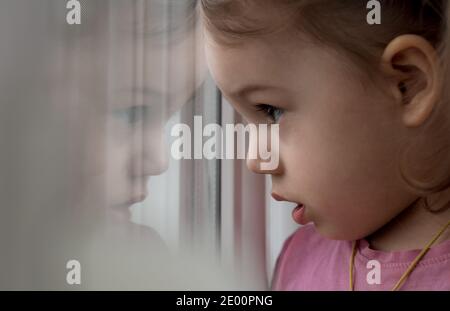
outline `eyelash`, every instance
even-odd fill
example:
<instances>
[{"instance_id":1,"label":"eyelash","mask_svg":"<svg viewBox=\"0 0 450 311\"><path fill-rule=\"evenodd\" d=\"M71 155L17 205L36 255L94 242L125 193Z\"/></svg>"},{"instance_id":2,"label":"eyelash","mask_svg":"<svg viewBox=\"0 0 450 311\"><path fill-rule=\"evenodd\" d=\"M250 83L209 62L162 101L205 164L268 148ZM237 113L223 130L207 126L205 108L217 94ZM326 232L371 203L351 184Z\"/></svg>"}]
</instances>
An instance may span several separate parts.
<instances>
[{"instance_id":1,"label":"eyelash","mask_svg":"<svg viewBox=\"0 0 450 311\"><path fill-rule=\"evenodd\" d=\"M274 122L277 123L283 114L284 112L284 110L280 108L278 108L268 104L260 104L256 105L258 111L262 112Z\"/></svg>"}]
</instances>

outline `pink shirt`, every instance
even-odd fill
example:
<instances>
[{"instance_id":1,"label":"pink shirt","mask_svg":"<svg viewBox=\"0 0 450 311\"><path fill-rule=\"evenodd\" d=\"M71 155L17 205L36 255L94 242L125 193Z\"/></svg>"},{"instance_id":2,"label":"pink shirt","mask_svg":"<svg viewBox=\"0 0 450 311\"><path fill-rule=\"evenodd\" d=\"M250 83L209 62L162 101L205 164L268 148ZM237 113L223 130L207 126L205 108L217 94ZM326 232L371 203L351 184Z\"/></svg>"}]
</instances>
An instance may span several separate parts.
<instances>
[{"instance_id":1,"label":"pink shirt","mask_svg":"<svg viewBox=\"0 0 450 311\"><path fill-rule=\"evenodd\" d=\"M348 241L329 240L320 236L313 225L309 224L300 228L286 240L277 261L272 287L273 290L334 290L345 291L349 290L349 265L352 249L352 243ZM364 239L359 241L359 245L355 259L354 272L355 290L391 290L412 261L421 251L417 250L389 252L377 251L370 248L368 242ZM403 285L400 290L450 290L450 239L431 248L418 264ZM379 276L380 284L369 284L367 278L368 272L373 278L376 267L366 265L371 260L377 260L379 264Z\"/></svg>"}]
</instances>

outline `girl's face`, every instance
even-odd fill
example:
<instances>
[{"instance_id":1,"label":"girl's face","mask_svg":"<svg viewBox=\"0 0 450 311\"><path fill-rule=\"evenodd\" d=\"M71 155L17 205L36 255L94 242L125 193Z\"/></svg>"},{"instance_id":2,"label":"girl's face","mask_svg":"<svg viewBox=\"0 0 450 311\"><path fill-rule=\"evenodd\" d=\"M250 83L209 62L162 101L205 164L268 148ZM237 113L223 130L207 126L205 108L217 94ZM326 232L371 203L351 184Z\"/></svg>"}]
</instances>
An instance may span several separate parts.
<instances>
[{"instance_id":1,"label":"girl's face","mask_svg":"<svg viewBox=\"0 0 450 311\"><path fill-rule=\"evenodd\" d=\"M415 197L405 189L399 174L397 156L406 131L400 116L400 108L388 94L361 80L351 71L352 67L343 57L324 48L279 34L262 38L245 40L240 46L226 47L218 44L212 38L213 34L206 32L206 59L212 75L225 97L249 123L278 122L280 129L280 163L277 169L271 172L273 187L272 191L288 201L305 204L305 218L315 223L319 232L332 239L356 239L366 236L381 227L414 201ZM251 170L260 173L258 160L249 160L247 164ZM276 109L269 109L270 117L258 108L259 104L272 105ZM254 86L246 92L239 92L248 86Z\"/></svg>"},{"instance_id":2,"label":"girl's face","mask_svg":"<svg viewBox=\"0 0 450 311\"><path fill-rule=\"evenodd\" d=\"M198 27L186 30L187 26L180 25L180 29L176 34L178 39L166 44L162 35L149 35L148 29L163 29L163 19L158 23L159 18L154 17L149 19L156 25L147 25L134 22L133 6L128 3L117 3L114 7L115 26L112 30L112 41L113 46L110 50L112 64L110 69L108 129L107 186L109 205L117 207L128 215L128 207L132 204L144 200L147 195L147 177L162 174L168 168L168 159L165 132L165 126L168 119L185 104L189 102L202 82L206 70L201 53L196 53L195 45L200 33ZM150 15L160 14L165 3L160 1L149 1L146 5ZM187 19L187 16L180 14L179 19Z\"/></svg>"},{"instance_id":3,"label":"girl's face","mask_svg":"<svg viewBox=\"0 0 450 311\"><path fill-rule=\"evenodd\" d=\"M77 92L72 109L65 109L73 121L73 132L81 146L77 150L81 154L77 163L82 197L101 197L101 201L106 201L107 211L122 219L128 220L130 205L144 200L151 192L147 186L148 177L162 174L168 167L168 158L166 142L166 123L171 116L189 102L203 81L205 72L204 56L195 49L196 42L201 39L199 26L185 25L188 13L183 11L175 16L180 25L164 25L167 21L163 16L155 17L167 8L167 2L159 0L145 1L147 18L143 18L138 6L125 1L110 3L107 10L98 7L99 15L86 16L86 31L79 35L75 33L72 39L79 47L75 53L66 53L75 59L68 59L78 65L75 71L63 67L54 74L52 87L58 84L59 100L65 104L67 95ZM154 30L165 30L173 26L170 43L165 35ZM72 85L75 78L78 83L76 88ZM88 206L98 206L101 204L88 204ZM173 6L182 5L174 2Z\"/></svg>"}]
</instances>

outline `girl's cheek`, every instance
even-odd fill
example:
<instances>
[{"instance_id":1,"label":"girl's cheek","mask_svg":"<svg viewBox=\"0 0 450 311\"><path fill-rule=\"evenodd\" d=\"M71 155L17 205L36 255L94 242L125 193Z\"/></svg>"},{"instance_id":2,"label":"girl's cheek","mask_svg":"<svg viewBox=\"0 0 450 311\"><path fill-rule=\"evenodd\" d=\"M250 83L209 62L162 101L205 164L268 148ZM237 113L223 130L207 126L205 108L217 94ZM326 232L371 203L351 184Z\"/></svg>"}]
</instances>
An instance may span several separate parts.
<instances>
[{"instance_id":1,"label":"girl's cheek","mask_svg":"<svg viewBox=\"0 0 450 311\"><path fill-rule=\"evenodd\" d=\"M280 142L284 141L282 142L288 143L290 138L294 140L290 143L294 143L302 140L301 133L297 129L301 126L300 125L295 118L287 113L284 113L282 117L280 119L278 124L279 126L279 134ZM294 133L297 131L297 134Z\"/></svg>"}]
</instances>

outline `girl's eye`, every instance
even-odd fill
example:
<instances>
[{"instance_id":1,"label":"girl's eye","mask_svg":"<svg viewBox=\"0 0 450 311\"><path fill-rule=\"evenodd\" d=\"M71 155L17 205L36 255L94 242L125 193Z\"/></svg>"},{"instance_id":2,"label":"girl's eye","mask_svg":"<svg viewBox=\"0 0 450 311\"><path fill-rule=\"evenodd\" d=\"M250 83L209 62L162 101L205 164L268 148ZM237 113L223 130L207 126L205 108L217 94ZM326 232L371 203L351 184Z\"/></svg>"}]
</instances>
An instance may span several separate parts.
<instances>
[{"instance_id":1,"label":"girl's eye","mask_svg":"<svg viewBox=\"0 0 450 311\"><path fill-rule=\"evenodd\" d=\"M114 116L125 123L130 126L133 126L144 119L146 115L146 106L130 106L132 107L118 109L114 112Z\"/></svg>"},{"instance_id":2,"label":"girl's eye","mask_svg":"<svg viewBox=\"0 0 450 311\"><path fill-rule=\"evenodd\" d=\"M257 110L260 111L261 111L267 116L274 122L277 123L281 117L284 112L284 110L267 104L261 104L257 105Z\"/></svg>"}]
</instances>

